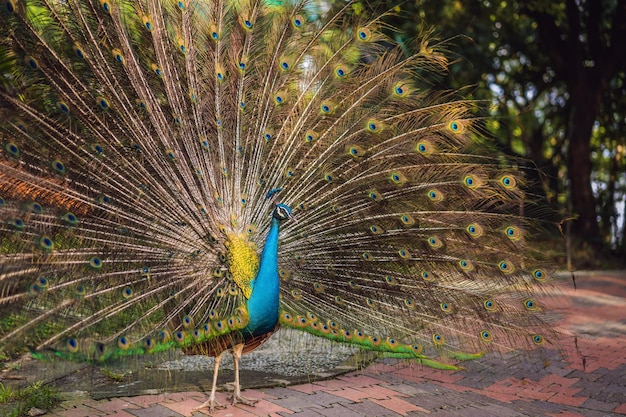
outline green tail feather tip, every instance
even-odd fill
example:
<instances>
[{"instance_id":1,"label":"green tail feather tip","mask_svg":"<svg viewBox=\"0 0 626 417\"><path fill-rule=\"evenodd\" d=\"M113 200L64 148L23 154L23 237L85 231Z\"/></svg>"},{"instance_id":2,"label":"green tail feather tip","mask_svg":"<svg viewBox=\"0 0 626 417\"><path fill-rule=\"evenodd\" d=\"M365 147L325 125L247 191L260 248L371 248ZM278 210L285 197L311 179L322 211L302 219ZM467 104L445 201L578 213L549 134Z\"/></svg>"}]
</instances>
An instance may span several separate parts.
<instances>
[{"instance_id":1,"label":"green tail feather tip","mask_svg":"<svg viewBox=\"0 0 626 417\"><path fill-rule=\"evenodd\" d=\"M138 355L159 353L167 350L179 348L187 348L200 344L206 343L215 338L245 328L247 321L247 317L236 316L228 320L217 321L209 323L195 334L194 331L176 331L173 337L169 332L164 331L157 339L143 339L133 342L128 341L125 337L120 337L115 344L104 345L99 343L69 339L63 348L51 348L39 351L31 348L30 353L33 358L42 361L51 360L58 358L66 360L102 363L124 357ZM150 345L146 344L150 340Z\"/></svg>"},{"instance_id":2,"label":"green tail feather tip","mask_svg":"<svg viewBox=\"0 0 626 417\"><path fill-rule=\"evenodd\" d=\"M415 360L422 365L437 369L446 370L462 370L464 368L451 364L435 360L422 354L422 346L415 344L410 344L400 343L392 338L383 339L372 336L367 336L356 330L352 332L333 326L326 324L321 324L317 321L306 318L302 316L293 317L290 313L282 312L280 316L280 321L282 325L307 332L317 336L332 340L341 343L353 345L368 350L378 352L386 357ZM469 352L453 351L445 353L448 358L461 361L478 359L485 355L486 352L473 353Z\"/></svg>"},{"instance_id":3,"label":"green tail feather tip","mask_svg":"<svg viewBox=\"0 0 626 417\"><path fill-rule=\"evenodd\" d=\"M451 358L464 361L467 360L473 360L478 359L484 356L486 353L485 351L476 353L464 352L458 352L452 351L447 353L447 356Z\"/></svg>"},{"instance_id":4,"label":"green tail feather tip","mask_svg":"<svg viewBox=\"0 0 626 417\"><path fill-rule=\"evenodd\" d=\"M465 368L454 365L436 361L431 359L425 358L420 358L419 360L418 358L418 363L431 368L442 370L464 370Z\"/></svg>"},{"instance_id":5,"label":"green tail feather tip","mask_svg":"<svg viewBox=\"0 0 626 417\"><path fill-rule=\"evenodd\" d=\"M434 359L421 355L415 356L417 355L410 356L403 353L384 352L381 354L385 357L401 359L413 360L420 364L431 368L443 370L462 370L465 368L451 364L434 360Z\"/></svg>"}]
</instances>

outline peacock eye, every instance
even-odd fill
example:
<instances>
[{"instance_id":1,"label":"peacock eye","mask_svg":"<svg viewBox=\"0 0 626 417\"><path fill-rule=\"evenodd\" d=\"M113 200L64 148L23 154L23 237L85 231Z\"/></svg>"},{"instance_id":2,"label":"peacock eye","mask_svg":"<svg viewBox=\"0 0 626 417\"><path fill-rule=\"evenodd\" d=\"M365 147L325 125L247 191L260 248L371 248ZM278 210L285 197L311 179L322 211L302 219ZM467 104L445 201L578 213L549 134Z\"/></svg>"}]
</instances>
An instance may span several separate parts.
<instances>
[{"instance_id":1,"label":"peacock eye","mask_svg":"<svg viewBox=\"0 0 626 417\"><path fill-rule=\"evenodd\" d=\"M277 216L281 219L287 219L289 216L289 214L286 208L281 206L277 206L276 208L276 212Z\"/></svg>"}]
</instances>

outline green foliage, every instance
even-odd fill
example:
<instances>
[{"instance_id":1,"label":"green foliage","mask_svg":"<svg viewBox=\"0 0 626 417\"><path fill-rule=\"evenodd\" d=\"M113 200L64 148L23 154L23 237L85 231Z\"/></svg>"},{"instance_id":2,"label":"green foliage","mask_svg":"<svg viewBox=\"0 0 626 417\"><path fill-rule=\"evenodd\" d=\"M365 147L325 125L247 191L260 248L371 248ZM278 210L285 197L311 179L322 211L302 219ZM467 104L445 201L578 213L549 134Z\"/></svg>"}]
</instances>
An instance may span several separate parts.
<instances>
[{"instance_id":1,"label":"green foliage","mask_svg":"<svg viewBox=\"0 0 626 417\"><path fill-rule=\"evenodd\" d=\"M49 410L59 402L59 396L57 391L54 387L38 382L28 387L16 390L0 383L0 414L7 417L17 417L28 416L30 410L35 408L43 410Z\"/></svg>"},{"instance_id":2,"label":"green foliage","mask_svg":"<svg viewBox=\"0 0 626 417\"><path fill-rule=\"evenodd\" d=\"M13 401L16 395L12 388L8 386L4 386L4 385L0 383L0 404L5 404L11 401Z\"/></svg>"},{"instance_id":3,"label":"green foliage","mask_svg":"<svg viewBox=\"0 0 626 417\"><path fill-rule=\"evenodd\" d=\"M128 371L121 373L112 371L106 368L101 368L100 371L108 378L115 382L123 381L127 375L131 374L132 372L133 371Z\"/></svg>"}]
</instances>

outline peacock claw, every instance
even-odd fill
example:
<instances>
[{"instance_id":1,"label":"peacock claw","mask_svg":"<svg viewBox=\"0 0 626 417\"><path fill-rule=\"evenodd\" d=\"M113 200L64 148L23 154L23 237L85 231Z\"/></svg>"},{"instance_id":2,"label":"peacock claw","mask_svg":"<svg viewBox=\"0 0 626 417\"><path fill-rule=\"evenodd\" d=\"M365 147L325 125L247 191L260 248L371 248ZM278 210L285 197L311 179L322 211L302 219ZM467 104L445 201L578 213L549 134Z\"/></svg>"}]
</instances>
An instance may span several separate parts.
<instances>
[{"instance_id":1,"label":"peacock claw","mask_svg":"<svg viewBox=\"0 0 626 417\"><path fill-rule=\"evenodd\" d=\"M223 409L227 408L227 407L216 400L214 399L209 399L204 403L192 409L192 412L201 410L202 409L207 408L209 409L209 413L211 414L217 409Z\"/></svg>"},{"instance_id":2,"label":"peacock claw","mask_svg":"<svg viewBox=\"0 0 626 417\"><path fill-rule=\"evenodd\" d=\"M259 401L256 399L248 398L241 395L234 395L228 399L232 399L232 404L235 405L238 403L244 404L249 406L253 406Z\"/></svg>"}]
</instances>

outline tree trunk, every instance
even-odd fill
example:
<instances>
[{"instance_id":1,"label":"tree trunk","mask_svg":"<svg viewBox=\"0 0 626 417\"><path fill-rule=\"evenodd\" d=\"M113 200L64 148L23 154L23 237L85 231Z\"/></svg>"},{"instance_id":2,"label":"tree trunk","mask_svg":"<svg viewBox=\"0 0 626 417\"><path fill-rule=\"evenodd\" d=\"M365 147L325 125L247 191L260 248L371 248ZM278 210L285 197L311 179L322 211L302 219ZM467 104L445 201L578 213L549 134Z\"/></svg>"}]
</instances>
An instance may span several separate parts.
<instances>
[{"instance_id":1,"label":"tree trunk","mask_svg":"<svg viewBox=\"0 0 626 417\"><path fill-rule=\"evenodd\" d=\"M569 162L568 173L570 184L571 199L574 212L578 217L574 223L574 233L597 249L602 249L602 243L599 233L596 210L596 202L593 194L591 181L592 165L590 157L591 148L590 144L594 122L600 108L602 89L592 71L588 71L586 76L577 77L578 81L575 86L571 86L570 90L573 94L570 101L573 103L568 126L569 146Z\"/></svg>"}]
</instances>

